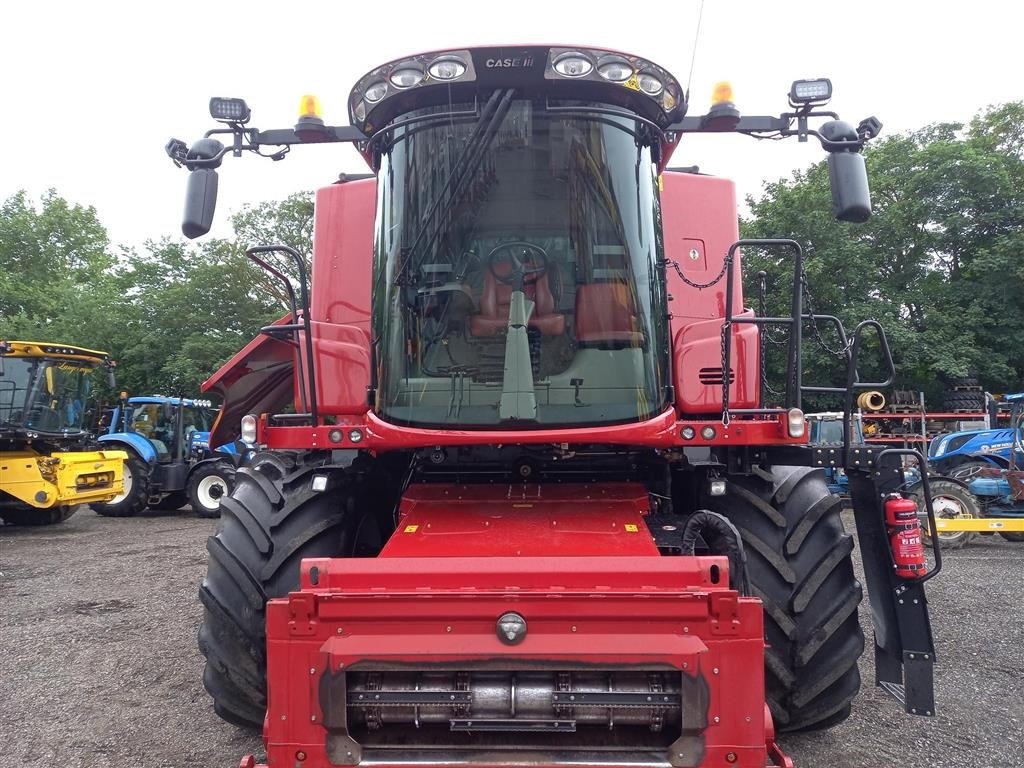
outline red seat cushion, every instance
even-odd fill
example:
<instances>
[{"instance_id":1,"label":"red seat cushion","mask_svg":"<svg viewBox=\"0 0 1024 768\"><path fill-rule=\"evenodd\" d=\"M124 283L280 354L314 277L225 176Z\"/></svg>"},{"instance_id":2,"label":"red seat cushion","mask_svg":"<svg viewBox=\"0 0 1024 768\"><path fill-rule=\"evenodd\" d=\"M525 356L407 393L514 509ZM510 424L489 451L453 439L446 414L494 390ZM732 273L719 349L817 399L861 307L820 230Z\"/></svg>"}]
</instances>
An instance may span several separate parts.
<instances>
[{"instance_id":1,"label":"red seat cushion","mask_svg":"<svg viewBox=\"0 0 1024 768\"><path fill-rule=\"evenodd\" d=\"M645 342L644 334L639 330L633 298L628 285L620 282L602 282L577 286L576 301L575 328L577 341L582 345L603 346L643 346Z\"/></svg>"}]
</instances>

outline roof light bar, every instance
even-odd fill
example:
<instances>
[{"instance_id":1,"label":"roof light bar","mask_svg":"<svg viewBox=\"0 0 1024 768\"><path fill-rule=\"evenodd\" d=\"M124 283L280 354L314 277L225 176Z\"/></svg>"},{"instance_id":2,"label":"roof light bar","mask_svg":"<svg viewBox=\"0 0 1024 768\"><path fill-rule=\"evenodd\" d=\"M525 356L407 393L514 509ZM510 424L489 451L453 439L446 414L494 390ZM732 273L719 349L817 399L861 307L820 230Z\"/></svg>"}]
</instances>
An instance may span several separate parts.
<instances>
[{"instance_id":1,"label":"roof light bar","mask_svg":"<svg viewBox=\"0 0 1024 768\"><path fill-rule=\"evenodd\" d=\"M495 89L518 88L556 100L563 98L621 106L665 127L683 116L684 108L682 88L671 74L649 61L623 53L599 49L536 46L505 46L431 52L390 62L367 72L354 87L349 98L349 115L354 126L367 135L371 135L405 112L434 105L475 104Z\"/></svg>"}]
</instances>

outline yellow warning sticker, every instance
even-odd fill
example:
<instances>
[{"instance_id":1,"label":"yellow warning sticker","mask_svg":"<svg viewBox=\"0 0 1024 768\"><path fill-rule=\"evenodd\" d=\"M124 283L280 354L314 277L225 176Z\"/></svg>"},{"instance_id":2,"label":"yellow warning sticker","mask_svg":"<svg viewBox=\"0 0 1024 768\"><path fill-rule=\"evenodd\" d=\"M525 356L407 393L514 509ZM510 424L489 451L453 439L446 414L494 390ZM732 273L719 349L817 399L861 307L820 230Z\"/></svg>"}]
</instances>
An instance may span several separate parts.
<instances>
[{"instance_id":1,"label":"yellow warning sticker","mask_svg":"<svg viewBox=\"0 0 1024 768\"><path fill-rule=\"evenodd\" d=\"M638 532L638 525L634 524L624 524L624 528L626 532L634 533Z\"/></svg>"},{"instance_id":2,"label":"yellow warning sticker","mask_svg":"<svg viewBox=\"0 0 1024 768\"><path fill-rule=\"evenodd\" d=\"M414 533L418 530L419 526L417 525L407 525L404 529L404 533Z\"/></svg>"}]
</instances>

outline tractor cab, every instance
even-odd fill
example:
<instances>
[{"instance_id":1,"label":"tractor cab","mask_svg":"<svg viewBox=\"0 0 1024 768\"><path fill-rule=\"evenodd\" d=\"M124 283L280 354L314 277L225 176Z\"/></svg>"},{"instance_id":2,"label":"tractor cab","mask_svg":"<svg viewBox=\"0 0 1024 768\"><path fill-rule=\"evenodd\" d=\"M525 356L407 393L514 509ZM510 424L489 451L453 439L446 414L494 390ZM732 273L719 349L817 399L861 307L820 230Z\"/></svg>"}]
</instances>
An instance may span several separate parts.
<instances>
[{"instance_id":1,"label":"tractor cab","mask_svg":"<svg viewBox=\"0 0 1024 768\"><path fill-rule=\"evenodd\" d=\"M57 439L78 437L86 433L86 414L93 388L92 377L97 368L112 365L105 353L70 347L23 342L0 343L0 435L14 436L35 433Z\"/></svg>"},{"instance_id":2,"label":"tractor cab","mask_svg":"<svg viewBox=\"0 0 1024 768\"><path fill-rule=\"evenodd\" d=\"M177 456L186 456L196 453L204 453L208 447L209 433L216 414L207 401L182 401L176 398L133 398L128 401L124 411L123 432L138 434L152 444L158 462L170 462ZM123 431L116 428L116 418L110 432Z\"/></svg>"}]
</instances>

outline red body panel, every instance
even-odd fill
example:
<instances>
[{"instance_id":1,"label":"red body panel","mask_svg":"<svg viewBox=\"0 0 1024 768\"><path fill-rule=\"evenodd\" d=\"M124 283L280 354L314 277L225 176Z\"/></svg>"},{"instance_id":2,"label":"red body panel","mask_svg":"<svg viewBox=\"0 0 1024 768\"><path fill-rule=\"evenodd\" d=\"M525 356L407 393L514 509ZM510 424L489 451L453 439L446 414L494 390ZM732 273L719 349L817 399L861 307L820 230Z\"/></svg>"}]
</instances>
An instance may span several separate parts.
<instances>
[{"instance_id":1,"label":"red body panel","mask_svg":"<svg viewBox=\"0 0 1024 768\"><path fill-rule=\"evenodd\" d=\"M496 543L484 546L484 555L538 538L540 514L515 514L520 497L504 488L484 496L480 512L469 497L442 508L445 495L458 497L458 485L411 489L402 508L405 526L422 514L449 527L446 535L432 536L397 531L384 556L370 559L310 559L302 562L302 590L268 604L268 712L264 734L269 765L314 768L355 761L360 756L338 760L339 702L329 694L348 674L367 669L446 668L526 671L541 668L674 670L705 694L687 702L687 754L673 759L679 765L764 767L776 750L766 731L764 711L763 632L760 603L729 590L726 558L662 557L656 554L641 517L640 485L607 485L604 501L593 501L588 519L573 535L523 544L537 555L481 557L478 548L489 537ZM497 617L513 609L528 621L528 634L518 646L501 643L495 631ZM544 512L573 524L571 490L554 491ZM566 764L533 750L504 754L501 764ZM408 764L409 758L379 747L361 755L379 765ZM414 753L419 766L449 765L451 760L424 749ZM479 521L490 516L503 521L501 529L481 530ZM650 753L602 763L611 767L653 757ZM473 766L494 765L485 752L472 758ZM637 525L637 532L601 533L624 525Z\"/></svg>"},{"instance_id":2,"label":"red body panel","mask_svg":"<svg viewBox=\"0 0 1024 768\"><path fill-rule=\"evenodd\" d=\"M314 233L313 274L310 317L313 324L313 339L319 411L325 415L356 414L367 410L367 388L370 382L370 325L373 239L376 193L376 180L366 179L325 187L317 191Z\"/></svg>"},{"instance_id":3,"label":"red body panel","mask_svg":"<svg viewBox=\"0 0 1024 768\"><path fill-rule=\"evenodd\" d=\"M376 179L366 179L332 185L317 190L315 211L313 263L314 278L311 293L311 319L320 322L353 325L368 333L370 323L373 239L376 199Z\"/></svg>"},{"instance_id":4,"label":"red body panel","mask_svg":"<svg viewBox=\"0 0 1024 768\"><path fill-rule=\"evenodd\" d=\"M595 484L456 486L429 484L411 486L403 497L400 507L397 531L381 553L380 557L439 556L456 556L471 552L477 557L509 555L530 557L556 552L563 556L586 557L605 555L656 556L658 551L646 530L643 516L648 512L648 493L640 484Z\"/></svg>"},{"instance_id":5,"label":"red body panel","mask_svg":"<svg viewBox=\"0 0 1024 768\"><path fill-rule=\"evenodd\" d=\"M675 263L686 279L699 285L710 284L721 272L728 249L739 237L734 184L728 180L695 174L666 172L663 176L662 200L665 256L670 264ZM690 414L720 413L722 386L721 320L725 315L726 279L724 275L713 285L698 290L686 283L671 265L666 271L667 289L672 298L670 303L674 382L679 410ZM756 325L734 325L730 399L731 408L760 408L759 377L760 365L758 331ZM740 314L743 307L741 260L737 252L733 301L734 313Z\"/></svg>"},{"instance_id":6,"label":"red body panel","mask_svg":"<svg viewBox=\"0 0 1024 768\"><path fill-rule=\"evenodd\" d=\"M588 428L532 430L511 433L497 430L437 430L406 427L382 421L371 412L356 417L339 417L336 426L289 426L269 427L261 422L257 441L271 449L360 448L378 451L452 445L500 445L514 440L516 444L592 444L627 445L663 448L696 445L738 445L801 444L807 443L807 436L793 438L788 435L785 414L763 419L733 419L726 428L719 419L681 419L672 408L651 419L640 423ZM684 426L693 426L698 434L690 440L682 439L680 430ZM358 446L350 440L350 428L359 427L361 438ZM714 435L708 440L699 434L705 426L714 428ZM341 442L332 443L328 435L340 427Z\"/></svg>"}]
</instances>

